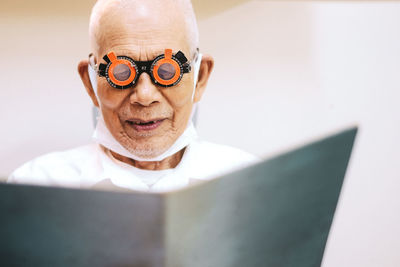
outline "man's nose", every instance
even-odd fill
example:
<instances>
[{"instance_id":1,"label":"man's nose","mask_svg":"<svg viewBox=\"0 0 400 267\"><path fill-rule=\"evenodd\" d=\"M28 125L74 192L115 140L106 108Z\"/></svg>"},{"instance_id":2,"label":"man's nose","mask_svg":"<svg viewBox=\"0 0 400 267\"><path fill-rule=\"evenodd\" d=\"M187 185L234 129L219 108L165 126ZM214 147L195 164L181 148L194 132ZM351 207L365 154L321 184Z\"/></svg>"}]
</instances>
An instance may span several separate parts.
<instances>
[{"instance_id":1,"label":"man's nose","mask_svg":"<svg viewBox=\"0 0 400 267\"><path fill-rule=\"evenodd\" d=\"M138 79L131 95L130 96L130 103L145 106L149 106L155 103L156 103L160 102L161 98L162 97L160 92L151 80L150 76L146 73L142 73Z\"/></svg>"}]
</instances>

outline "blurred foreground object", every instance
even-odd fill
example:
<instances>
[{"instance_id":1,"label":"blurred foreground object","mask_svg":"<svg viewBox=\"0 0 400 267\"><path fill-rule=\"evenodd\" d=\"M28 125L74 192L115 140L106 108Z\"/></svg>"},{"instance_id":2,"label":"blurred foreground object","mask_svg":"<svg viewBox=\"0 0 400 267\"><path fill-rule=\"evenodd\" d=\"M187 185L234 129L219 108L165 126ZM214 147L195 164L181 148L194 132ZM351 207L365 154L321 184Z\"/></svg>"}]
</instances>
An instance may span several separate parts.
<instances>
[{"instance_id":1,"label":"blurred foreground object","mask_svg":"<svg viewBox=\"0 0 400 267\"><path fill-rule=\"evenodd\" d=\"M186 266L194 267L215 266L221 267L244 266L294 266L301 267L320 266L323 254L357 129L353 128L257 164L215 179L180 190L164 193L118 192L15 185L0 185L0 211L3 216L0 228L0 257L2 266L167 266L171 267Z\"/></svg>"}]
</instances>

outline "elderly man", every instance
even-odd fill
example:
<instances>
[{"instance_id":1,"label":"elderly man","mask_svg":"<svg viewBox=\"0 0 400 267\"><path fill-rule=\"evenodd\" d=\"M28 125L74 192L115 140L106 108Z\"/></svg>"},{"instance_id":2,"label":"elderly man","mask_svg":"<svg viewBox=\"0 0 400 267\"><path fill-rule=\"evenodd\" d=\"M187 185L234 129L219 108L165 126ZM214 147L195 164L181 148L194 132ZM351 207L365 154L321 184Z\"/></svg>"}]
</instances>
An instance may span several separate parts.
<instances>
[{"instance_id":1,"label":"elderly man","mask_svg":"<svg viewBox=\"0 0 400 267\"><path fill-rule=\"evenodd\" d=\"M198 47L198 29L190 0L99 0L94 7L91 14L89 31L92 51L90 58L79 63L78 70L86 90L94 105L100 109L100 114L94 134L94 143L89 145L62 152L56 152L39 157L23 165L10 175L8 182L88 188L107 183L119 187L135 190L154 191L165 191L183 187L194 181L209 179L256 161L254 156L234 148L201 141L197 136L191 119L195 103L199 102L205 89L214 64L212 56L200 55Z\"/></svg>"}]
</instances>

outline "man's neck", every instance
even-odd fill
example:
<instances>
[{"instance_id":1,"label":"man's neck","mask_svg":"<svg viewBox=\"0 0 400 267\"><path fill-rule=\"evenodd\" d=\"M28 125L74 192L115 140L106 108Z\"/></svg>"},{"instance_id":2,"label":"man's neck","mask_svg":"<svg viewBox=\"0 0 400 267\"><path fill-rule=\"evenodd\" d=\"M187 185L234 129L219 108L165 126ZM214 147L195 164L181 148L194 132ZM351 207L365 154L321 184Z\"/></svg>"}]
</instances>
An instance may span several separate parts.
<instances>
[{"instance_id":1,"label":"man's neck","mask_svg":"<svg viewBox=\"0 0 400 267\"><path fill-rule=\"evenodd\" d=\"M185 150L185 148L184 148L173 155L166 158L160 161L138 161L121 155L110 150L109 150L114 158L120 161L140 169L149 170L162 170L174 168L178 165L182 158ZM103 148L106 149L108 148Z\"/></svg>"}]
</instances>

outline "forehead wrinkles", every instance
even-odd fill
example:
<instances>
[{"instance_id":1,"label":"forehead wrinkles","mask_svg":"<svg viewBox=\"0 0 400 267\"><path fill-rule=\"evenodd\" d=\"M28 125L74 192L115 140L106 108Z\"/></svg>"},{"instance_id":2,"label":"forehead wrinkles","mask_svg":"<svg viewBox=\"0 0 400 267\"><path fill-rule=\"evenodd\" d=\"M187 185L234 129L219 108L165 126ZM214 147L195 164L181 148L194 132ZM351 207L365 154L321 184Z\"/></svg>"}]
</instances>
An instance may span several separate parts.
<instances>
[{"instance_id":1,"label":"forehead wrinkles","mask_svg":"<svg viewBox=\"0 0 400 267\"><path fill-rule=\"evenodd\" d=\"M129 43L140 45L146 45L146 43L139 43L148 41L163 42L171 37L180 41L188 42L188 33L185 25L186 23L183 12L179 12L179 7L175 7L175 12L166 12L172 7L168 5L164 8L157 7L149 9L149 4L143 5L135 5L120 7L122 6L115 6L99 13L93 24L93 31L91 36L96 44L94 45L97 51L101 47L111 47L115 43Z\"/></svg>"},{"instance_id":2,"label":"forehead wrinkles","mask_svg":"<svg viewBox=\"0 0 400 267\"><path fill-rule=\"evenodd\" d=\"M180 31L174 31L171 29L157 29L150 31L152 32L141 30L131 30L127 31L118 29L113 31L104 31L97 51L99 56L101 57L111 51L113 51L120 55L131 56L137 60L149 60L163 53L166 48L172 49L175 53L181 50L190 60L190 48L186 36Z\"/></svg>"}]
</instances>

